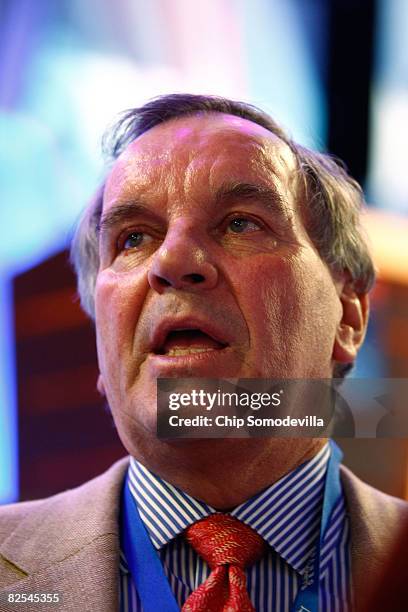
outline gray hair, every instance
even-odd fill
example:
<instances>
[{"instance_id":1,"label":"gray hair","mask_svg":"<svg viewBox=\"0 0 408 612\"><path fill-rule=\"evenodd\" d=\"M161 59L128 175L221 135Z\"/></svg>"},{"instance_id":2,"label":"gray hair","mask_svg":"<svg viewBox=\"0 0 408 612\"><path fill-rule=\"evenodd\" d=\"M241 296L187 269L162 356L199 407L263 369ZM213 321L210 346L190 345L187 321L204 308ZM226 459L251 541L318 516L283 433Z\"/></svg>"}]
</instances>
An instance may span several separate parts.
<instances>
[{"instance_id":1,"label":"gray hair","mask_svg":"<svg viewBox=\"0 0 408 612\"><path fill-rule=\"evenodd\" d=\"M338 160L325 154L317 153L295 143L269 115L252 105L219 97L188 94L171 94L156 98L141 107L125 111L111 130L103 138L103 149L113 162L132 141L153 127L179 117L190 116L200 113L222 113L237 116L258 124L273 133L289 146L296 159L303 186L304 210L304 223L310 237L321 257L333 274L347 272L356 291L361 294L369 291L375 280L374 268L361 227L360 212L365 199L362 190L356 181L350 177L345 168ZM102 185L81 216L72 242L71 257L78 279L78 289L82 306L89 316L94 320L94 289L99 265L98 228L102 211L104 185Z\"/></svg>"}]
</instances>

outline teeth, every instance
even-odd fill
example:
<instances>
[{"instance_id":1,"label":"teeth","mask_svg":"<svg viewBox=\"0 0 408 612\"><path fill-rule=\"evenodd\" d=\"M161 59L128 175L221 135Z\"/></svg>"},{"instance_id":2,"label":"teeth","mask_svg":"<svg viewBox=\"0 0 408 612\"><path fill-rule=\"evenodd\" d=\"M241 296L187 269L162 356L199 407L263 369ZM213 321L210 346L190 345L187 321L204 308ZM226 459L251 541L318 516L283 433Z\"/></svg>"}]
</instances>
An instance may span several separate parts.
<instances>
[{"instance_id":1,"label":"teeth","mask_svg":"<svg viewBox=\"0 0 408 612\"><path fill-rule=\"evenodd\" d=\"M195 353L199 353L211 351L215 350L216 349L206 348L193 347L189 348L177 348L171 349L166 353L164 353L168 356L173 356L186 355Z\"/></svg>"}]
</instances>

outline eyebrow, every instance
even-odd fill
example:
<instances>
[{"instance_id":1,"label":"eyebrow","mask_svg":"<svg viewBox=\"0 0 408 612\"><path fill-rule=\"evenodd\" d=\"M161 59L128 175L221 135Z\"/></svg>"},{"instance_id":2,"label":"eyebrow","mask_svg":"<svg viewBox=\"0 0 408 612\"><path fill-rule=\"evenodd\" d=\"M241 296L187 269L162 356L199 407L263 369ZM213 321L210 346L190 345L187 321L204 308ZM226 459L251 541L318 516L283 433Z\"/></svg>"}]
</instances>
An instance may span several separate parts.
<instances>
[{"instance_id":1,"label":"eyebrow","mask_svg":"<svg viewBox=\"0 0 408 612\"><path fill-rule=\"evenodd\" d=\"M104 214L103 213L97 227L98 233L104 233L118 225L134 220L135 216L142 215L153 215L147 207L142 204L134 202L125 202L114 207Z\"/></svg>"},{"instance_id":2,"label":"eyebrow","mask_svg":"<svg viewBox=\"0 0 408 612\"><path fill-rule=\"evenodd\" d=\"M291 216L291 210L281 195L275 190L265 185L247 182L232 182L222 184L216 193L216 202L220 203L225 200L232 199L256 200L265 206L266 209L284 216L288 220Z\"/></svg>"}]
</instances>

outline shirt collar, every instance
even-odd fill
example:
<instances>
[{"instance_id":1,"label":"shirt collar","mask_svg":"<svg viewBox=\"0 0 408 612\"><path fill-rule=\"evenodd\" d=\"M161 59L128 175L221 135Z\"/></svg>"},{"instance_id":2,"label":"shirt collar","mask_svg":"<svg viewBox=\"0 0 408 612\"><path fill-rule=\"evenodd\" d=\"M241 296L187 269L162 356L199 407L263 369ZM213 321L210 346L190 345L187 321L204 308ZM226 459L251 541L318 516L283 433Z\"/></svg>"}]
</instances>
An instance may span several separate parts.
<instances>
[{"instance_id":1,"label":"shirt collar","mask_svg":"<svg viewBox=\"0 0 408 612\"><path fill-rule=\"evenodd\" d=\"M290 565L300 573L304 571L319 534L326 472L331 447L327 443L317 455L234 509L229 513L247 524L259 533L274 550ZM140 516L156 549L160 549L180 534L191 524L215 512L214 508L192 497L154 474L131 457L128 479L130 490L137 504Z\"/></svg>"}]
</instances>

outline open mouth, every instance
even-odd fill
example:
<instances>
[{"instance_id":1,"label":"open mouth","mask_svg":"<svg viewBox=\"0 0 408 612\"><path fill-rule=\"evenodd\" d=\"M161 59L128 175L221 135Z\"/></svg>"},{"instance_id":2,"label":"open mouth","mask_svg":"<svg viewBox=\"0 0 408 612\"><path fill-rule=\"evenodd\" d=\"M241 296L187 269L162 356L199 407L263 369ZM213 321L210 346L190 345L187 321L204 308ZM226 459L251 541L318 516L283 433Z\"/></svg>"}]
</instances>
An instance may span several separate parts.
<instances>
[{"instance_id":1,"label":"open mouth","mask_svg":"<svg viewBox=\"0 0 408 612\"><path fill-rule=\"evenodd\" d=\"M172 357L176 356L192 354L218 350L223 350L227 345L218 341L208 334L197 328L198 329L181 329L169 331L160 347L154 353L164 355Z\"/></svg>"}]
</instances>

